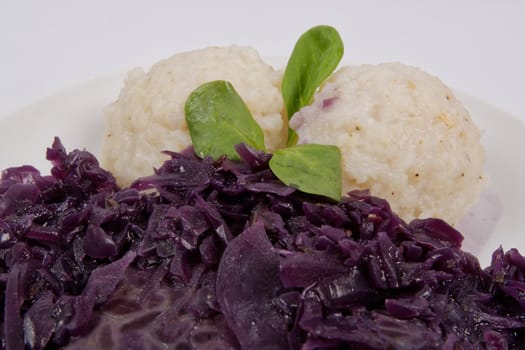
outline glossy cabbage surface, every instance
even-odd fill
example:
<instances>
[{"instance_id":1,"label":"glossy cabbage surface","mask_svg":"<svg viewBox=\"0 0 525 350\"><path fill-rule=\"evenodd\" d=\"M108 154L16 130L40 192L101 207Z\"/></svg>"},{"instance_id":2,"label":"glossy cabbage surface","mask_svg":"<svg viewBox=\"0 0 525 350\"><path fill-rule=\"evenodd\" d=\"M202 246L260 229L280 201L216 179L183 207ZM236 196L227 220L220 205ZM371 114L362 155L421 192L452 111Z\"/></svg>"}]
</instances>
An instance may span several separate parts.
<instances>
[{"instance_id":1,"label":"glossy cabbage surface","mask_svg":"<svg viewBox=\"0 0 525 350\"><path fill-rule=\"evenodd\" d=\"M100 167L93 154L77 150L68 154L58 138L46 153L53 166L50 176L43 176L30 165L4 170L0 182L0 227L1 349L339 349L520 349L525 342L525 258L516 250L496 249L490 266L483 270L475 257L461 250L462 235L440 219L426 219L405 223L392 212L387 202L363 192L352 192L338 202L301 193L280 183L268 168L269 154L259 153L241 144L237 148L243 162L200 160L190 149L175 154L150 176L136 180L129 188L119 189L112 175Z\"/></svg>"}]
</instances>

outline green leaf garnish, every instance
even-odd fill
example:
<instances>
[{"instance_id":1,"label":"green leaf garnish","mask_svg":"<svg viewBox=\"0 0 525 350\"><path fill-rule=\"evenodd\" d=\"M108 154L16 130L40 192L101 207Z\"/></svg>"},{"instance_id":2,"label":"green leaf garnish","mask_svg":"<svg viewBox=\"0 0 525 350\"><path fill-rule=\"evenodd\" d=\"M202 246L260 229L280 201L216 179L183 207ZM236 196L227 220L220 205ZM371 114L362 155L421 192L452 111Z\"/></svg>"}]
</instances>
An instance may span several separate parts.
<instances>
[{"instance_id":1,"label":"green leaf garnish","mask_svg":"<svg viewBox=\"0 0 525 350\"><path fill-rule=\"evenodd\" d=\"M272 171L282 182L289 186L295 187L301 191L312 194L320 195L328 197L338 201L341 197L341 156L339 148L335 146L312 144L303 144L277 150L273 155L269 164Z\"/></svg>"},{"instance_id":2,"label":"green leaf garnish","mask_svg":"<svg viewBox=\"0 0 525 350\"><path fill-rule=\"evenodd\" d=\"M322 83L335 69L343 56L344 50L344 45L336 29L330 26L322 25L311 28L300 37L295 46L287 65L282 82L282 93L288 119L292 118L293 114L303 107L310 103L316 90ZM294 145L297 141L297 137L294 131L289 128L288 137L288 145Z\"/></svg>"},{"instance_id":3,"label":"green leaf garnish","mask_svg":"<svg viewBox=\"0 0 525 350\"><path fill-rule=\"evenodd\" d=\"M195 152L200 157L210 156L217 159L223 156L236 160L240 158L235 149L236 144L245 143L253 148L264 151L264 134L246 106L231 84L225 81L213 81L204 84L193 91L186 101L185 110L186 119ZM344 50L342 41L337 31L329 26L318 26L310 29L301 36L295 46L286 68L281 87L286 110L289 119L301 108L311 103L314 93L326 78L335 70L343 55ZM341 156L339 148L335 146L308 144L293 146L297 141L297 135L289 129L287 148L275 151L269 164L271 170L286 185L295 187L302 192L324 196L338 201L341 197Z\"/></svg>"},{"instance_id":4,"label":"green leaf garnish","mask_svg":"<svg viewBox=\"0 0 525 350\"><path fill-rule=\"evenodd\" d=\"M230 159L239 159L239 156L235 150L234 146L241 143L245 143L253 148L264 151L264 133L252 116L246 105L230 83L225 81L213 81L201 85L190 94L185 105L185 116L195 153L200 157L210 156L215 159L225 155Z\"/></svg>"}]
</instances>

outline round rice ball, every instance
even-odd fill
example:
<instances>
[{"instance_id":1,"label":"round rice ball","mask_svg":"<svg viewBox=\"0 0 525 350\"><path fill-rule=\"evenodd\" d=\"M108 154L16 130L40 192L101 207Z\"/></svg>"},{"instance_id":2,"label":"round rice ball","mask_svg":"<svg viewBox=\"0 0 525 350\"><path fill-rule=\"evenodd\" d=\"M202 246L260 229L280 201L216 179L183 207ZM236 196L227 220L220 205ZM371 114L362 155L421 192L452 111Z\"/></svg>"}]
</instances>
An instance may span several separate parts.
<instances>
[{"instance_id":1,"label":"round rice ball","mask_svg":"<svg viewBox=\"0 0 525 350\"><path fill-rule=\"evenodd\" d=\"M396 63L386 63L378 65L347 66L341 69L331 76L315 96L313 103L297 112L291 120L290 125L298 134L299 143L315 143L335 145L341 149L343 164L343 193L355 189L369 189L372 194L388 199L394 211L407 221L417 218L438 217L455 224L477 200L486 183L483 171L484 153L480 140L480 132L471 119L468 112L440 80L416 68Z\"/></svg>"},{"instance_id":2,"label":"round rice ball","mask_svg":"<svg viewBox=\"0 0 525 350\"><path fill-rule=\"evenodd\" d=\"M152 174L154 168L159 167L168 157L160 152L164 150L179 151L192 144L185 119L184 110L186 99L193 90L204 83L215 80L225 80L230 82L245 102L255 119L263 129L266 147L271 151L282 146L286 139L286 123L282 116L283 104L280 89L281 75L262 60L253 48L232 46L230 47L213 47L177 54L154 65L147 73L140 69L135 69L129 73L117 101L110 105L106 111L106 135L102 146L101 163L116 176L119 186L129 185L136 178Z\"/></svg>"}]
</instances>

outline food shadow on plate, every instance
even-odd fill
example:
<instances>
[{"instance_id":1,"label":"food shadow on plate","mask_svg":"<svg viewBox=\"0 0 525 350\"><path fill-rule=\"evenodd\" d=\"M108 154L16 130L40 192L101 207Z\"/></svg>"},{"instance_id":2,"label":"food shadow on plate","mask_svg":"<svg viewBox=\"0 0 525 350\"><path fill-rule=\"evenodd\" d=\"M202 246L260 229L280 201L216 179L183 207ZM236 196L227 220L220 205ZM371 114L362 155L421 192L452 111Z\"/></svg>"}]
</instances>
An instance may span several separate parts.
<instances>
[{"instance_id":1,"label":"food shadow on plate","mask_svg":"<svg viewBox=\"0 0 525 350\"><path fill-rule=\"evenodd\" d=\"M464 250L478 256L484 246L495 232L495 228L502 215L502 209L501 198L496 192L486 191L481 195L479 200L463 218L459 222L456 227L461 232L464 237L463 246Z\"/></svg>"}]
</instances>

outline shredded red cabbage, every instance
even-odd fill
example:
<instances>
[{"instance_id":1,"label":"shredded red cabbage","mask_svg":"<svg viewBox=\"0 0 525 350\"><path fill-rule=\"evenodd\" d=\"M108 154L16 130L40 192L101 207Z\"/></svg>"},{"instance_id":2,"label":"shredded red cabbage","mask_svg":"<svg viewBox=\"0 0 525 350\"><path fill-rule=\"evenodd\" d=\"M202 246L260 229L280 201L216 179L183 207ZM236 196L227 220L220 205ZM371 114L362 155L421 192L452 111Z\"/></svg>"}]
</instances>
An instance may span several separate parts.
<instances>
[{"instance_id":1,"label":"shredded red cabbage","mask_svg":"<svg viewBox=\"0 0 525 350\"><path fill-rule=\"evenodd\" d=\"M67 152L58 138L46 153L53 166L50 176L43 176L30 165L4 170L0 182L0 279L2 316L0 329L1 349L238 349L520 349L525 343L525 258L514 248L505 253L500 247L494 253L491 265L483 271L475 257L461 250L462 235L440 219L415 220L407 225L391 211L387 202L363 192L352 192L338 203L297 191L280 183L267 167L270 156L240 144L237 148L243 162L200 160L190 149L172 156L151 176L136 180L129 188L119 189L112 175L101 168L94 156L85 151Z\"/></svg>"}]
</instances>

